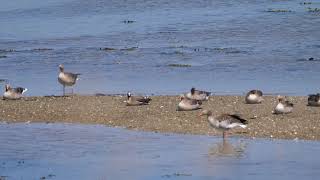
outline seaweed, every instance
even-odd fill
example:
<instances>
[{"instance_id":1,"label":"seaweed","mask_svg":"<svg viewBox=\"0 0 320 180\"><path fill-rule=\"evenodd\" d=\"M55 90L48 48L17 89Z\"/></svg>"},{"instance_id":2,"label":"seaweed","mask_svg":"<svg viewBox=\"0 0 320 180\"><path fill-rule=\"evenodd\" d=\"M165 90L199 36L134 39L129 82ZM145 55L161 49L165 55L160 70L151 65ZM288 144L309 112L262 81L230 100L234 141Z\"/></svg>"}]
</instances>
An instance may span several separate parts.
<instances>
[{"instance_id":1,"label":"seaweed","mask_svg":"<svg viewBox=\"0 0 320 180\"><path fill-rule=\"evenodd\" d=\"M275 12L280 13L293 12L291 10L285 9L270 9L272 8L269 9L265 12Z\"/></svg>"},{"instance_id":2,"label":"seaweed","mask_svg":"<svg viewBox=\"0 0 320 180\"><path fill-rule=\"evenodd\" d=\"M191 67L191 65L189 64L168 64L168 66L173 67Z\"/></svg>"},{"instance_id":3,"label":"seaweed","mask_svg":"<svg viewBox=\"0 0 320 180\"><path fill-rule=\"evenodd\" d=\"M320 12L320 8L311 8L309 7L307 8L308 12Z\"/></svg>"}]
</instances>

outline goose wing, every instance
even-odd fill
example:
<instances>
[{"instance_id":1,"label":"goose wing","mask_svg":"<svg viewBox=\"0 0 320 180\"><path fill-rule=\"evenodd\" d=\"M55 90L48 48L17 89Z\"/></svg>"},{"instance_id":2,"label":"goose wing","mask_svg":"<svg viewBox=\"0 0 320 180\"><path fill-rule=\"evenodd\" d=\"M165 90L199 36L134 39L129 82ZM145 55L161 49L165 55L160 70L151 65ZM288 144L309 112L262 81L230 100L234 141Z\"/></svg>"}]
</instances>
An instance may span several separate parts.
<instances>
[{"instance_id":1,"label":"goose wing","mask_svg":"<svg viewBox=\"0 0 320 180\"><path fill-rule=\"evenodd\" d=\"M79 75L82 75L79 73L74 73L68 72L64 72L64 75L68 78L74 80L76 80Z\"/></svg>"},{"instance_id":2,"label":"goose wing","mask_svg":"<svg viewBox=\"0 0 320 180\"><path fill-rule=\"evenodd\" d=\"M204 91L200 90L195 90L195 94L199 95L204 94L207 96L210 96L211 94L211 92Z\"/></svg>"},{"instance_id":3,"label":"goose wing","mask_svg":"<svg viewBox=\"0 0 320 180\"><path fill-rule=\"evenodd\" d=\"M257 94L259 96L263 96L263 95L262 91L258 90L252 90L248 92L246 96L249 96L251 94Z\"/></svg>"},{"instance_id":4,"label":"goose wing","mask_svg":"<svg viewBox=\"0 0 320 180\"><path fill-rule=\"evenodd\" d=\"M284 105L285 103L285 106L292 107L294 106L294 104L288 101L285 101Z\"/></svg>"},{"instance_id":5,"label":"goose wing","mask_svg":"<svg viewBox=\"0 0 320 180\"><path fill-rule=\"evenodd\" d=\"M152 99L148 97L138 97L137 96L136 101L143 103L149 103Z\"/></svg>"},{"instance_id":6,"label":"goose wing","mask_svg":"<svg viewBox=\"0 0 320 180\"><path fill-rule=\"evenodd\" d=\"M13 89L15 93L22 94L26 91L27 91L27 89L22 87L17 87Z\"/></svg>"},{"instance_id":7,"label":"goose wing","mask_svg":"<svg viewBox=\"0 0 320 180\"><path fill-rule=\"evenodd\" d=\"M309 94L308 101L317 102L318 102L320 98L320 94L311 94L310 96Z\"/></svg>"}]
</instances>

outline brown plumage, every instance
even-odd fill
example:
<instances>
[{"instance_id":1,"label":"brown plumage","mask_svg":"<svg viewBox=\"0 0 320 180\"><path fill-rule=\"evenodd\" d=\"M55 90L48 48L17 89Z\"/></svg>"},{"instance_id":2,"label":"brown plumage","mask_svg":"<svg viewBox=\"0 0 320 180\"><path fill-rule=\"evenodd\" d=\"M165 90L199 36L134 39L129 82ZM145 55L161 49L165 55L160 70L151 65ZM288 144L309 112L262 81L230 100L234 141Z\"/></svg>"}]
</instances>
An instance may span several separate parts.
<instances>
[{"instance_id":1,"label":"brown plumage","mask_svg":"<svg viewBox=\"0 0 320 180\"><path fill-rule=\"evenodd\" d=\"M8 84L6 84L5 87L5 91L3 95L3 99L20 99L27 90L26 88L19 87L13 88Z\"/></svg>"},{"instance_id":2,"label":"brown plumage","mask_svg":"<svg viewBox=\"0 0 320 180\"><path fill-rule=\"evenodd\" d=\"M59 68L60 72L58 76L58 80L61 85L62 83L63 89L63 95L65 95L65 86L73 86L76 82L78 80L78 76L82 74L76 73L64 72L64 67L61 63L61 65L59 65ZM73 93L73 88L72 91Z\"/></svg>"},{"instance_id":3,"label":"brown plumage","mask_svg":"<svg viewBox=\"0 0 320 180\"><path fill-rule=\"evenodd\" d=\"M183 96L181 96L180 101L178 105L176 110L179 111L189 111L194 110L201 109L202 101L197 100L193 99L190 99Z\"/></svg>"},{"instance_id":4,"label":"brown plumage","mask_svg":"<svg viewBox=\"0 0 320 180\"><path fill-rule=\"evenodd\" d=\"M247 120L243 119L243 118L236 114L222 114L218 116L213 116L213 115L212 111L208 110L203 110L199 115L201 116L206 115L207 117L207 119L211 127L218 129L223 131L223 136L225 139L226 133L226 131L230 130L230 129L238 127L245 128L246 128L246 124L248 124Z\"/></svg>"},{"instance_id":5,"label":"brown plumage","mask_svg":"<svg viewBox=\"0 0 320 180\"><path fill-rule=\"evenodd\" d=\"M317 94L313 94L309 95L308 100L308 105L311 106L320 106L320 95L318 92Z\"/></svg>"}]
</instances>

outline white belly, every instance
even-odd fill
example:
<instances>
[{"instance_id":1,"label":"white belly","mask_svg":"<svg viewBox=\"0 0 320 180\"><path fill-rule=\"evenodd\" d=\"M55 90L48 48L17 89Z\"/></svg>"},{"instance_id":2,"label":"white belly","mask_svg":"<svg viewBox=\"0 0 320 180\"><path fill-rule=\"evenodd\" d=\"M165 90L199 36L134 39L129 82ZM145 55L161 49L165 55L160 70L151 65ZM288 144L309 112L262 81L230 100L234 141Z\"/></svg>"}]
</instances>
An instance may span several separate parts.
<instances>
[{"instance_id":1,"label":"white belly","mask_svg":"<svg viewBox=\"0 0 320 180\"><path fill-rule=\"evenodd\" d=\"M187 104L182 101L178 104L178 108L181 110L192 110L200 108L199 107L199 105L198 104L194 105Z\"/></svg>"},{"instance_id":2,"label":"white belly","mask_svg":"<svg viewBox=\"0 0 320 180\"><path fill-rule=\"evenodd\" d=\"M290 113L292 111L292 107L285 106L281 103L278 103L278 104L275 109L275 113Z\"/></svg>"},{"instance_id":3,"label":"white belly","mask_svg":"<svg viewBox=\"0 0 320 180\"><path fill-rule=\"evenodd\" d=\"M3 96L5 99L17 99L21 98L21 95L19 94L8 91L4 93Z\"/></svg>"}]
</instances>

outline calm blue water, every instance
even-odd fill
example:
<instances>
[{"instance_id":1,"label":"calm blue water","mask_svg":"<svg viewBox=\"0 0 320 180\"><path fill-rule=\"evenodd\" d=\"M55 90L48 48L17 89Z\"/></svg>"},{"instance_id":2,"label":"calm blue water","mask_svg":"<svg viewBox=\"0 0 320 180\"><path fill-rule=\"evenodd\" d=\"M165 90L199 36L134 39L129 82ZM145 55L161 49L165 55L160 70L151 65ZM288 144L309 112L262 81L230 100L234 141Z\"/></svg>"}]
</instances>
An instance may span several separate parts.
<instances>
[{"instance_id":1,"label":"calm blue water","mask_svg":"<svg viewBox=\"0 0 320 180\"><path fill-rule=\"evenodd\" d=\"M294 141L238 138L234 137L225 142L219 137L163 134L139 132L93 125L59 124L0 124L0 177L6 177L6 180L20 180L39 179L43 176L47 179L128 179L134 180L151 179L157 180L174 179L261 179L265 180L276 179L289 180L314 179L320 176L320 157L314 154L320 150L320 142L302 141Z\"/></svg>"},{"instance_id":2,"label":"calm blue water","mask_svg":"<svg viewBox=\"0 0 320 180\"><path fill-rule=\"evenodd\" d=\"M212 91L221 94L240 94L252 88L259 88L268 93L284 93L302 95L319 91L318 78L320 74L320 12L308 12L308 7L320 9L320 2L314 1L309 5L301 5L301 0L267 0L251 1L245 0L205 1L165 0L155 1L133 0L129 1L123 0L27 0L1 1L0 12L0 56L7 56L0 59L0 77L15 85L26 86L29 90L27 95L42 95L61 94L61 88L57 81L58 65L64 63L67 70L83 74L75 89L78 94L109 93L123 93L129 91L160 94L175 94L187 91L193 86ZM270 9L284 9L292 11L282 13L266 12ZM170 67L169 64L188 64L192 67ZM99 48L117 48L113 51L104 51ZM38 51L37 48L48 48L53 50ZM125 48L138 47L130 52ZM312 56L316 61L307 61ZM126 24L125 21L134 21ZM10 53L10 49L16 50Z\"/></svg>"}]
</instances>

